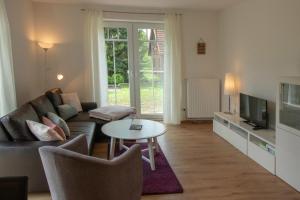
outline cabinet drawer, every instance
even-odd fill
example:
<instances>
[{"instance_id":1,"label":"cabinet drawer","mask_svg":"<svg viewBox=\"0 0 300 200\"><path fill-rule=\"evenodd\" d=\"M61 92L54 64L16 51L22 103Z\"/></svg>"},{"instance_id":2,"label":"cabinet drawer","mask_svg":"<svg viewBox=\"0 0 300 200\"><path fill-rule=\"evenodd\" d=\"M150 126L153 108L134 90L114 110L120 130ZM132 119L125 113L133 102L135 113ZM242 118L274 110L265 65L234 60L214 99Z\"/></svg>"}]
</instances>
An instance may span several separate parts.
<instances>
[{"instance_id":1,"label":"cabinet drawer","mask_svg":"<svg viewBox=\"0 0 300 200\"><path fill-rule=\"evenodd\" d=\"M244 138L237 133L233 131L226 126L225 126L217 121L214 120L213 124L213 128L214 132L223 138L228 142L245 154L247 154L247 139Z\"/></svg>"},{"instance_id":2,"label":"cabinet drawer","mask_svg":"<svg viewBox=\"0 0 300 200\"><path fill-rule=\"evenodd\" d=\"M275 156L250 141L248 143L248 156L251 158L263 167L269 171L273 174L275 174Z\"/></svg>"},{"instance_id":3,"label":"cabinet drawer","mask_svg":"<svg viewBox=\"0 0 300 200\"><path fill-rule=\"evenodd\" d=\"M241 151L242 153L247 154L247 139L246 139L237 133L229 129L228 132L228 142L232 144L235 147Z\"/></svg>"},{"instance_id":4,"label":"cabinet drawer","mask_svg":"<svg viewBox=\"0 0 300 200\"><path fill-rule=\"evenodd\" d=\"M227 133L229 129L227 128L229 127L227 127L215 120L213 120L213 131L220 136L226 140L228 140L228 133Z\"/></svg>"}]
</instances>

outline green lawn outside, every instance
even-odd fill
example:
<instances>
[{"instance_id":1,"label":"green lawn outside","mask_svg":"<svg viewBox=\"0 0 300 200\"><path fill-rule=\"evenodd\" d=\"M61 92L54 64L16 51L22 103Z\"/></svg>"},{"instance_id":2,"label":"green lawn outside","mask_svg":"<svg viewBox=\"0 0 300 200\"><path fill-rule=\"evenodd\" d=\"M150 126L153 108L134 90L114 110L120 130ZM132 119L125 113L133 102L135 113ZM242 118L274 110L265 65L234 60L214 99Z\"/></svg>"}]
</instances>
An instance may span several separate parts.
<instances>
[{"instance_id":1,"label":"green lawn outside","mask_svg":"<svg viewBox=\"0 0 300 200\"><path fill-rule=\"evenodd\" d=\"M141 86L140 95L141 93L141 104L142 114L146 114L161 113L163 112L163 106L162 108L163 102L163 89L160 87L145 87ZM128 86L127 87L119 88L116 89L116 96L115 93L115 89L110 89L108 90L108 94L109 104L112 105L116 104L119 105L123 105L130 106L130 94Z\"/></svg>"}]
</instances>

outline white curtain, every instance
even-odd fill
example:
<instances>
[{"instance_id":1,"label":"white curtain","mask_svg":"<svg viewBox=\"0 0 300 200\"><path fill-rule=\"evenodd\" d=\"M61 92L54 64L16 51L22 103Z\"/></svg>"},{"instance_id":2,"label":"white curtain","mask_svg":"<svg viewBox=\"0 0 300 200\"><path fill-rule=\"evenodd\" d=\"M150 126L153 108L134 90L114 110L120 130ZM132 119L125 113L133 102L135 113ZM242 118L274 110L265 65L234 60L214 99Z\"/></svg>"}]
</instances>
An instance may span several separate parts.
<instances>
[{"instance_id":1,"label":"white curtain","mask_svg":"<svg viewBox=\"0 0 300 200\"><path fill-rule=\"evenodd\" d=\"M98 107L107 105L107 90L108 86L107 79L107 71L106 56L105 47L103 17L103 12L98 10L86 10L85 42L86 48L85 47L86 59L86 88L89 98L98 103Z\"/></svg>"},{"instance_id":2,"label":"white curtain","mask_svg":"<svg viewBox=\"0 0 300 200\"><path fill-rule=\"evenodd\" d=\"M181 120L181 111L182 89L182 72L181 67L182 69L181 40L182 40L181 35L181 15L177 14L166 14L165 19L165 33L166 37L165 42L165 50L164 67L165 71L164 76L164 123L171 124L180 124Z\"/></svg>"},{"instance_id":3,"label":"white curtain","mask_svg":"<svg viewBox=\"0 0 300 200\"><path fill-rule=\"evenodd\" d=\"M11 40L10 35L10 30L4 0L0 0L0 117L8 113L16 108L16 94L15 89L14 74L12 56Z\"/></svg>"}]
</instances>

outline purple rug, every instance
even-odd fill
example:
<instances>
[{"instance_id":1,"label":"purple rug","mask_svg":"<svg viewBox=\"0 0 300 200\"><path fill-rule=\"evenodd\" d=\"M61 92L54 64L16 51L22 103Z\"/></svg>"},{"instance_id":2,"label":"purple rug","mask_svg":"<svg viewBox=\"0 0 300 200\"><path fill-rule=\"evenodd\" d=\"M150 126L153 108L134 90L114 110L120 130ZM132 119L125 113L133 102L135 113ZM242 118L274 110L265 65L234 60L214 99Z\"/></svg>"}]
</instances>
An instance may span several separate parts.
<instances>
[{"instance_id":1,"label":"purple rug","mask_svg":"<svg viewBox=\"0 0 300 200\"><path fill-rule=\"evenodd\" d=\"M143 160L143 190L142 195L166 194L179 193L183 193L183 189L181 185L174 172L170 166L166 158L161 149L159 153L155 153L155 162L156 170L154 171L151 170L150 164ZM142 149L148 148L146 143L140 143ZM142 154L148 158L148 153L147 151ZM127 143L126 146L130 146L133 144ZM121 154L117 152L116 152L116 154ZM123 151L121 153L125 151L123 149ZM116 151L118 151L117 148Z\"/></svg>"}]
</instances>

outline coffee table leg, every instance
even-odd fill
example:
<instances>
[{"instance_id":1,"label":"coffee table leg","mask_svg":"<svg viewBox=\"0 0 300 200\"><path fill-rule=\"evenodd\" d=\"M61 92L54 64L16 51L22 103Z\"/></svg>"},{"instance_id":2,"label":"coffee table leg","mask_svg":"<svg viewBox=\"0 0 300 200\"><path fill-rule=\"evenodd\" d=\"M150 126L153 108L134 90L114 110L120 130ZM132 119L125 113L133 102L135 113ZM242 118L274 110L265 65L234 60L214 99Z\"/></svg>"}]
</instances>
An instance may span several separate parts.
<instances>
[{"instance_id":1,"label":"coffee table leg","mask_svg":"<svg viewBox=\"0 0 300 200\"><path fill-rule=\"evenodd\" d=\"M155 170L155 163L154 156L153 147L152 138L147 139L148 141L148 148L150 161L150 165L152 170Z\"/></svg>"},{"instance_id":2,"label":"coffee table leg","mask_svg":"<svg viewBox=\"0 0 300 200\"><path fill-rule=\"evenodd\" d=\"M159 153L159 147L157 137L155 137L154 140L155 147L156 153Z\"/></svg>"},{"instance_id":3,"label":"coffee table leg","mask_svg":"<svg viewBox=\"0 0 300 200\"><path fill-rule=\"evenodd\" d=\"M116 139L112 137L111 136L110 146L110 150L109 159L112 160L114 158L115 148Z\"/></svg>"},{"instance_id":4,"label":"coffee table leg","mask_svg":"<svg viewBox=\"0 0 300 200\"><path fill-rule=\"evenodd\" d=\"M123 149L123 145L124 143L123 139L119 139L119 150L121 151Z\"/></svg>"}]
</instances>

